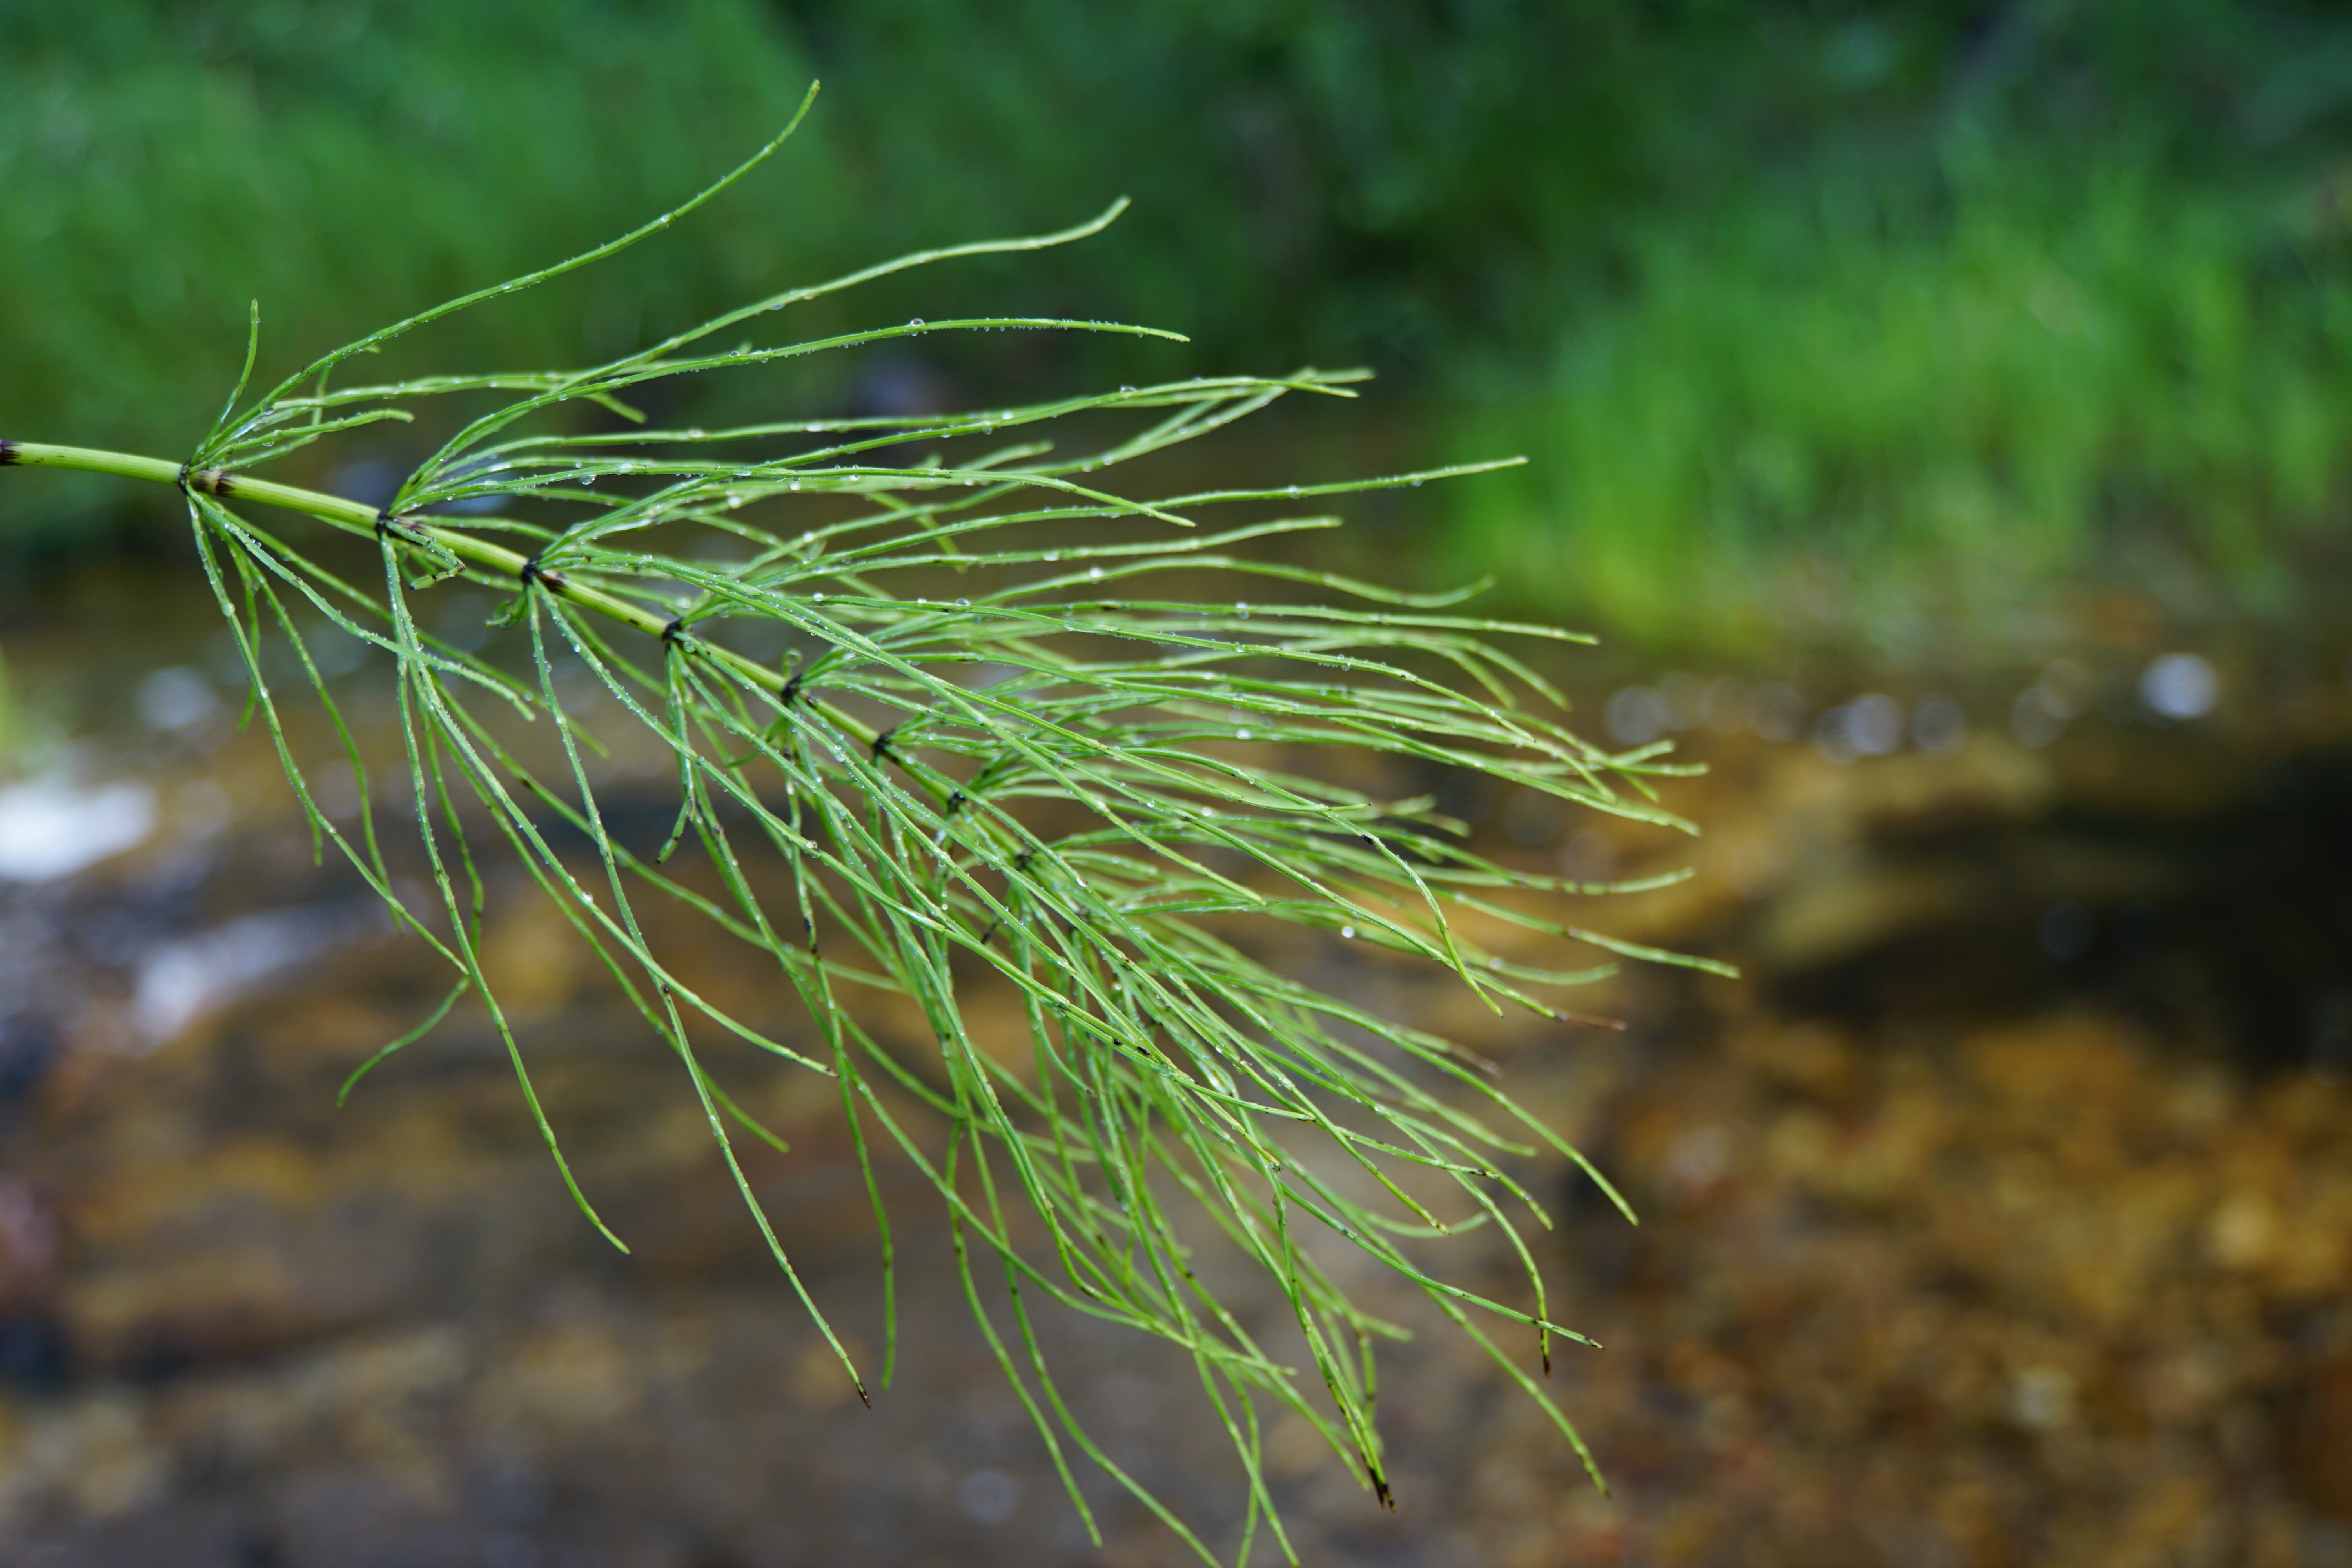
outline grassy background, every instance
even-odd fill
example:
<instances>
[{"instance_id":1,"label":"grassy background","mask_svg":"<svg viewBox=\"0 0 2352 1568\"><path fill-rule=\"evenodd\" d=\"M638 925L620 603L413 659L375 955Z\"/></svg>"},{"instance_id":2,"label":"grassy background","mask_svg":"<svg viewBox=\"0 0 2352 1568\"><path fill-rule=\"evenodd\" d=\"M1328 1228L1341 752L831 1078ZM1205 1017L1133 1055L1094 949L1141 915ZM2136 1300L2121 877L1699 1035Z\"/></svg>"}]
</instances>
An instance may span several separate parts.
<instances>
[{"instance_id":1,"label":"grassy background","mask_svg":"<svg viewBox=\"0 0 2352 1568\"><path fill-rule=\"evenodd\" d=\"M1621 627L1670 639L1697 624L1723 641L1759 644L1828 619L1893 643L1954 618L1996 621L2080 568L2145 577L2161 556L2196 564L2245 610L2292 611L2294 535L2338 519L2352 408L2352 289L2323 241L2299 247L2258 200L2177 188L2144 163L2047 177L1959 176L1932 211L1870 191L1805 205L1741 202L1709 224L1680 223L1643 238L1633 297L1556 335L1550 363L1529 373L1497 366L1491 422L1549 461L1469 497L1453 553L1467 565L1511 560L1538 597L1570 581Z\"/></svg>"},{"instance_id":2,"label":"grassy background","mask_svg":"<svg viewBox=\"0 0 2352 1568\"><path fill-rule=\"evenodd\" d=\"M772 131L812 74L828 89L800 145L676 239L547 292L461 317L415 345L413 365L561 363L605 353L760 287L921 244L1064 224L1126 191L1139 206L1102 240L1015 264L976 264L843 303L863 320L987 306L1141 319L1193 333L1191 351L1150 351L1150 372L1369 360L1425 413L1405 423L1426 447L1535 457L1519 479L1462 487L1428 516L1431 570L1496 570L1525 608L1593 616L1661 641L1757 641L1827 593L1832 619L1882 627L1975 615L2000 597L2152 549L2192 561L2255 609L2291 595L2285 552L2301 532L2341 520L2352 384L2344 202L2352 195L2352 19L2320 4L1717 5L1662 0L1370 0L1349 6L1229 0L631 4L628 0L36 4L1 0L0 430L171 452L200 427L234 372L247 298L263 300L266 369L467 286L567 253L656 209ZM930 387L1024 391L1136 364L1134 346L992 337L898 368ZM0 499L0 536L21 553L82 545L139 522L109 490L44 482L37 505ZM820 405L872 395L838 378L793 389Z\"/></svg>"}]
</instances>

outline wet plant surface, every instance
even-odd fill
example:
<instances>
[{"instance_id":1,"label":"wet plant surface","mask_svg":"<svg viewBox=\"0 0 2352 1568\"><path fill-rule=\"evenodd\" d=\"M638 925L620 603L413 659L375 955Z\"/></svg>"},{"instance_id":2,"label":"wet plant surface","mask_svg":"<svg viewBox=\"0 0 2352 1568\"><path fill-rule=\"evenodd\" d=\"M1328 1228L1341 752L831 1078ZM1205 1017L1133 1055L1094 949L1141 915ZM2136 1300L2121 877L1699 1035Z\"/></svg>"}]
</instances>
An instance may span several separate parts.
<instances>
[{"instance_id":1,"label":"wet plant surface","mask_svg":"<svg viewBox=\"0 0 2352 1568\"><path fill-rule=\"evenodd\" d=\"M1558 1347L1551 1383L1616 1488L1601 1498L1536 1408L1399 1287L1359 1268L1341 1281L1417 1332L1383 1359L1379 1401L1399 1508L1385 1513L1302 1423L1269 1432L1266 1468L1306 1561L1375 1564L2352 1563L2352 692L2329 657L2212 658L2210 712L2167 720L2154 643L1946 685L1958 729L1920 684L1879 678L1900 718L1892 740L1853 675L1779 698L1767 679L1582 690L1591 721L1680 727L1711 774L1671 784L1666 804L1707 826L1700 843L1477 790L1447 800L1496 854L1591 877L1695 864L1689 883L1575 911L1619 933L1737 959L1746 979L1653 974L1579 999L1625 1031L1509 1019L1363 945L1299 937L1279 965L1474 1046L1628 1192L1639 1229L1554 1162L1524 1167L1558 1223L1541 1244L1559 1316L1607 1348ZM10 645L19 725L43 765L0 800L0 853L22 840L120 851L0 884L0 1561L31 1563L698 1564L1180 1562L1179 1542L1098 1476L1083 1479L1109 1542L1091 1548L967 1311L937 1199L919 1177L896 1177L903 1327L897 1384L864 1410L736 1205L687 1082L517 880L494 886L486 949L582 1183L634 1253L616 1255L581 1220L553 1173L488 1022L465 1011L334 1105L343 1078L438 999L428 955L394 940L356 880L313 866L270 756L235 720L202 625L152 618L142 581L96 577ZM1240 1477L1181 1355L1067 1313L1048 1318L1074 1402L1113 1455L1229 1550ZM831 1094L716 1060L712 1070L792 1144L747 1161L823 1307L868 1350L881 1331L872 1219ZM805 1032L766 967L703 943L688 977L761 1027ZM622 837L667 827L660 775L610 763ZM1516 1300L1507 1250L1471 1238L1449 1249L1466 1283ZM1282 1311L1212 1247L1198 1256L1259 1328Z\"/></svg>"}]
</instances>

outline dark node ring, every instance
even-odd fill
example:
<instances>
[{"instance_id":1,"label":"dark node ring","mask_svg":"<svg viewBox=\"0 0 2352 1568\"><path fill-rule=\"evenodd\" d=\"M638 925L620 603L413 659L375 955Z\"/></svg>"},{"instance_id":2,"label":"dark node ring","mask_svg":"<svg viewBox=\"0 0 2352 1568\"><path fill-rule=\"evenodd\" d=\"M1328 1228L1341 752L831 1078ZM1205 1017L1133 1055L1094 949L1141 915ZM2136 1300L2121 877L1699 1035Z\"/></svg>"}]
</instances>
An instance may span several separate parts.
<instances>
[{"instance_id":1,"label":"dark node ring","mask_svg":"<svg viewBox=\"0 0 2352 1568\"><path fill-rule=\"evenodd\" d=\"M781 688L779 698L780 703L789 706L799 695L805 671L801 671L793 674Z\"/></svg>"},{"instance_id":2,"label":"dark node ring","mask_svg":"<svg viewBox=\"0 0 2352 1568\"><path fill-rule=\"evenodd\" d=\"M184 462L179 466L175 481L176 488L184 495L189 492L193 460Z\"/></svg>"},{"instance_id":3,"label":"dark node ring","mask_svg":"<svg viewBox=\"0 0 2352 1568\"><path fill-rule=\"evenodd\" d=\"M407 526L405 520L398 516L389 507L380 510L375 518L374 531L380 540L389 531L401 534L406 533Z\"/></svg>"},{"instance_id":4,"label":"dark node ring","mask_svg":"<svg viewBox=\"0 0 2352 1568\"><path fill-rule=\"evenodd\" d=\"M887 754L897 726L877 735L872 743L872 754L877 761Z\"/></svg>"},{"instance_id":5,"label":"dark node ring","mask_svg":"<svg viewBox=\"0 0 2352 1568\"><path fill-rule=\"evenodd\" d=\"M951 816L964 805L967 799L965 793L961 789L953 790L944 806L945 815Z\"/></svg>"},{"instance_id":6,"label":"dark node ring","mask_svg":"<svg viewBox=\"0 0 2352 1568\"><path fill-rule=\"evenodd\" d=\"M565 581L559 571L541 565L541 557L547 546L542 546L541 551L534 552L518 570L518 580L526 586L538 584L551 592L559 590Z\"/></svg>"},{"instance_id":7,"label":"dark node ring","mask_svg":"<svg viewBox=\"0 0 2352 1568\"><path fill-rule=\"evenodd\" d=\"M688 628L686 617L682 615L674 617L667 624L660 634L661 639L666 645L679 646L693 639Z\"/></svg>"}]
</instances>

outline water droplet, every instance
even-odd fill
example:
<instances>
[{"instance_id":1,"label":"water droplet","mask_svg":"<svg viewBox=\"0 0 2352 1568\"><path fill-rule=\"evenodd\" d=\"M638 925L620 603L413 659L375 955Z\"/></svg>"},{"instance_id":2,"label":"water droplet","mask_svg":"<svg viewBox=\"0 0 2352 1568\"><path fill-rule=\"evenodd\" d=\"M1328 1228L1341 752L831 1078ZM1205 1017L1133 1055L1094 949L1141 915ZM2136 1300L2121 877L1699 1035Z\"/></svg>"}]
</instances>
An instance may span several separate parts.
<instances>
[{"instance_id":1,"label":"water droplet","mask_svg":"<svg viewBox=\"0 0 2352 1568\"><path fill-rule=\"evenodd\" d=\"M1301 489L1295 484L1287 488L1286 494L1294 499L1301 494Z\"/></svg>"},{"instance_id":2,"label":"water droplet","mask_svg":"<svg viewBox=\"0 0 2352 1568\"><path fill-rule=\"evenodd\" d=\"M954 602L957 608L969 608L971 603L968 598L959 597Z\"/></svg>"},{"instance_id":3,"label":"water droplet","mask_svg":"<svg viewBox=\"0 0 2352 1568\"><path fill-rule=\"evenodd\" d=\"M1057 562L1061 553L1056 550L1047 550L1043 554L1043 560L1048 563Z\"/></svg>"},{"instance_id":4,"label":"water droplet","mask_svg":"<svg viewBox=\"0 0 2352 1568\"><path fill-rule=\"evenodd\" d=\"M705 431L698 426L688 429L684 434L689 438L702 438L705 435Z\"/></svg>"},{"instance_id":5,"label":"water droplet","mask_svg":"<svg viewBox=\"0 0 2352 1568\"><path fill-rule=\"evenodd\" d=\"M909 319L908 325L913 328L920 328L926 324L922 318Z\"/></svg>"},{"instance_id":6,"label":"water droplet","mask_svg":"<svg viewBox=\"0 0 2352 1568\"><path fill-rule=\"evenodd\" d=\"M802 486L802 481L797 479L792 480L789 489L795 491L801 489Z\"/></svg>"},{"instance_id":7,"label":"water droplet","mask_svg":"<svg viewBox=\"0 0 2352 1568\"><path fill-rule=\"evenodd\" d=\"M1411 488L1420 488L1423 482L1421 479L1415 478L1410 481Z\"/></svg>"},{"instance_id":8,"label":"water droplet","mask_svg":"<svg viewBox=\"0 0 2352 1568\"><path fill-rule=\"evenodd\" d=\"M1498 957L1490 957L1487 961L1487 966L1490 971L1499 971L1503 966L1503 961Z\"/></svg>"},{"instance_id":9,"label":"water droplet","mask_svg":"<svg viewBox=\"0 0 2352 1568\"><path fill-rule=\"evenodd\" d=\"M1357 929L1350 925L1341 927L1340 933L1343 939L1352 940L1357 936Z\"/></svg>"},{"instance_id":10,"label":"water droplet","mask_svg":"<svg viewBox=\"0 0 2352 1568\"><path fill-rule=\"evenodd\" d=\"M819 591L813 594L812 597L814 602L823 603L827 597L825 593Z\"/></svg>"},{"instance_id":11,"label":"water droplet","mask_svg":"<svg viewBox=\"0 0 2352 1568\"><path fill-rule=\"evenodd\" d=\"M1131 385L1122 385L1119 390L1122 395L1133 395L1137 390L1135 386Z\"/></svg>"},{"instance_id":12,"label":"water droplet","mask_svg":"<svg viewBox=\"0 0 2352 1568\"><path fill-rule=\"evenodd\" d=\"M1238 602L1235 606L1236 615L1238 618L1246 619L1250 616L1250 605L1245 602Z\"/></svg>"},{"instance_id":13,"label":"water droplet","mask_svg":"<svg viewBox=\"0 0 2352 1568\"><path fill-rule=\"evenodd\" d=\"M1098 566L1089 567L1088 574L1089 578L1095 580L1101 580L1104 576L1104 571Z\"/></svg>"},{"instance_id":14,"label":"water droplet","mask_svg":"<svg viewBox=\"0 0 2352 1568\"><path fill-rule=\"evenodd\" d=\"M1254 734L1252 731L1245 729L1237 731L1237 739L1245 742L1254 740Z\"/></svg>"}]
</instances>

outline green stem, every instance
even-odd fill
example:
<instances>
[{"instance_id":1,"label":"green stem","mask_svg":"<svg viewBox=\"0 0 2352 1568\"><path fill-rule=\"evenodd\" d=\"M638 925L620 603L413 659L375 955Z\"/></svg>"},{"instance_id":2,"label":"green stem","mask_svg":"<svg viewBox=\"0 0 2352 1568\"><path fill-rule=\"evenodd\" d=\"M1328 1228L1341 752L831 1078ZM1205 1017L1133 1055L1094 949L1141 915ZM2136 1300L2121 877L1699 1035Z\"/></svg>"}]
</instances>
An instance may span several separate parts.
<instances>
[{"instance_id":1,"label":"green stem","mask_svg":"<svg viewBox=\"0 0 2352 1568\"><path fill-rule=\"evenodd\" d=\"M467 563L526 584L533 582L556 597L618 620L648 636L665 637L673 622L635 603L551 569L536 568L532 556L459 531L411 517L384 519L366 505L340 497L215 468L192 470L168 460L98 449L0 440L0 466L46 467L89 471L192 489L220 498L232 497L304 513L353 534L374 537L385 523L398 538L425 550L436 549ZM777 673L744 655L707 641L678 639L687 654L703 658L762 689L777 687ZM826 704L827 716L870 746L880 732Z\"/></svg>"}]
</instances>

